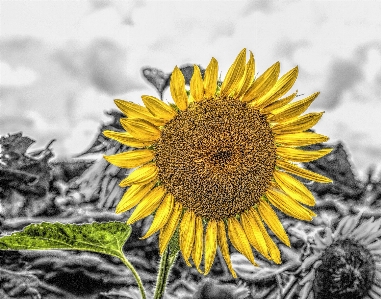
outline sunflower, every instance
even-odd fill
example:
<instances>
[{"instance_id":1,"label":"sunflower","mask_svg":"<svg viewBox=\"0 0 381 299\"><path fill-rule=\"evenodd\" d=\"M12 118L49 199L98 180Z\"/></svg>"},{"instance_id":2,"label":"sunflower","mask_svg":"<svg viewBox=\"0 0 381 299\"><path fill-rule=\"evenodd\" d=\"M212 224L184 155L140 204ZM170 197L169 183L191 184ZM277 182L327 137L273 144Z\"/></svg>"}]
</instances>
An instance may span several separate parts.
<instances>
[{"instance_id":1,"label":"sunflower","mask_svg":"<svg viewBox=\"0 0 381 299\"><path fill-rule=\"evenodd\" d=\"M360 224L361 212L356 216L345 216L338 224L336 229L333 233L330 227L326 228L324 238L318 233L315 234L313 243L310 247L311 252L305 258L299 270L303 278L298 284L302 286L301 291L301 298L317 299L321 298L340 299L381 299L381 217L374 222L374 217L368 219Z\"/></svg>"},{"instance_id":2,"label":"sunflower","mask_svg":"<svg viewBox=\"0 0 381 299\"><path fill-rule=\"evenodd\" d=\"M166 104L156 97L143 95L142 100L145 107L124 100L115 100L116 105L128 117L120 119L125 132L104 131L105 136L137 149L103 157L110 163L123 168L137 168L119 183L121 187L130 186L115 209L118 214L136 207L126 223L131 224L150 215L155 215L150 227L142 239L146 238L159 231L159 248L162 255L174 233L179 233L179 245L183 258L189 267L190 256L200 273L206 274L210 271L218 246L232 275L237 277L230 260L228 241L253 264L256 265L251 246L268 259L281 264L280 251L267 232L265 225L286 245L290 247L290 241L272 206L295 218L310 221L315 214L303 205L313 206L315 202L312 193L292 175L323 183L332 182L329 178L299 167L294 162L306 162L317 159L329 153L331 149L308 151L299 147L327 141L328 137L307 130L318 122L323 113L312 113L301 115L319 94L315 93L301 100L291 103L298 92L283 97L292 87L297 77L298 67L294 68L279 78L280 65L277 61L259 77L254 79L255 66L253 53L246 64L246 49L243 49L234 61L222 83L218 84L218 61L213 57L202 76L199 67L195 65L189 93L186 89L184 76L176 65L170 80L170 91L175 104ZM199 268L204 254L204 272Z\"/></svg>"}]
</instances>

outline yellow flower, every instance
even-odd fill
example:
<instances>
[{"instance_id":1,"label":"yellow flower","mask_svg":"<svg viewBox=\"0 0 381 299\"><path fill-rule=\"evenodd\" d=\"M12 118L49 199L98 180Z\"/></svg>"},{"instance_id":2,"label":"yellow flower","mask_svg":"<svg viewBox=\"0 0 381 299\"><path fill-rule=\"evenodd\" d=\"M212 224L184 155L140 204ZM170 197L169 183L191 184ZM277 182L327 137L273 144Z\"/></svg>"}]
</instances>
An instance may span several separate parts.
<instances>
[{"instance_id":1,"label":"yellow flower","mask_svg":"<svg viewBox=\"0 0 381 299\"><path fill-rule=\"evenodd\" d=\"M362 212L355 216L346 216L339 222L334 232L330 228L326 228L324 238L317 232L314 237L314 243L310 247L310 252L306 255L302 264L298 271L299 275L303 279L298 283L301 287L299 294L301 299L307 298L312 299L324 298L339 299L353 298L360 299L381 299L381 218L374 220L374 217L361 222Z\"/></svg>"},{"instance_id":2,"label":"yellow flower","mask_svg":"<svg viewBox=\"0 0 381 299\"><path fill-rule=\"evenodd\" d=\"M290 246L290 241L272 206L293 217L310 221L315 214L303 205L313 206L315 202L312 193L292 175L323 183L332 182L329 178L301 168L292 162L309 162L330 153L331 149L312 151L304 150L299 147L327 141L328 137L307 131L318 122L323 113L312 113L301 115L319 94L315 93L304 99L291 103L297 93L283 97L292 87L297 77L298 67L294 68L279 78L280 62L275 63L258 78L254 78L255 66L253 53L246 64L246 49L242 49L230 68L220 87L217 83L218 61L212 58L202 78L200 70L195 64L188 98L183 75L177 66L171 76L170 91L175 104L167 104L152 96L142 96L145 107L122 100L115 100L116 105L128 117L120 120L125 132L104 131L104 135L136 149L105 157L110 163L123 168L137 168L119 184L123 187L130 186L116 208L118 214L137 206L127 222L131 224L156 212L151 226L143 238L147 238L159 230L159 248L162 255L175 231L179 228L179 246L185 261L190 266L190 256L200 273L200 263L204 254L204 275L210 271L218 245L232 275L237 276L231 264L227 240L256 266L251 246L274 263L281 263L279 249L267 232L265 223L285 245Z\"/></svg>"}]
</instances>

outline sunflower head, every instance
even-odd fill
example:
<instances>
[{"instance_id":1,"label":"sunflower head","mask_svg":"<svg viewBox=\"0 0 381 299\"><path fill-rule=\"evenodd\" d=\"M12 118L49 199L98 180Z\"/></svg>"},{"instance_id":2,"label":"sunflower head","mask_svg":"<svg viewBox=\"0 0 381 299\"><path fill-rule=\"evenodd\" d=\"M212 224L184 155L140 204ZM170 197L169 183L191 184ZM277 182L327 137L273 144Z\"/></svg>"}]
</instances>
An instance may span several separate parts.
<instances>
[{"instance_id":1,"label":"sunflower head","mask_svg":"<svg viewBox=\"0 0 381 299\"><path fill-rule=\"evenodd\" d=\"M381 218L375 221L373 217L365 221L360 224L361 214L354 216L346 216L339 222L334 233L328 227L323 238L318 232L314 239L314 243L311 247L312 251L310 255L306 257L300 268L304 269L303 278L300 283L302 286L302 292L306 297L316 299L322 298L343 299L360 299L365 298L376 299L381 298L381 240L380 238Z\"/></svg>"},{"instance_id":2,"label":"sunflower head","mask_svg":"<svg viewBox=\"0 0 381 299\"><path fill-rule=\"evenodd\" d=\"M305 150L300 147L327 141L329 137L307 131L319 121L323 113L303 114L319 93L315 93L303 99L293 102L298 92L287 95L297 78L298 68L294 68L279 78L280 62L275 63L260 76L255 78L255 66L253 53L246 62L246 49L242 49L222 82L218 84L218 61L212 58L203 75L195 64L190 84L190 91L186 91L184 76L177 66L171 75L170 90L174 103L166 104L155 97L144 95L142 99L145 107L124 100L115 100L116 104L127 117L120 120L125 132L104 131L104 135L136 149L104 157L111 163L122 168L137 168L119 183L121 187L130 186L116 208L118 214L137 206L127 222L129 224L155 213L152 225L142 238L146 238L159 231L159 247L162 254L178 228L180 249L188 266L191 257L198 270L206 274L210 271L218 245L233 276L237 277L229 259L228 241L255 265L252 247L265 257L277 263L281 262L279 249L268 233L267 227L286 245L290 247L290 241L273 207L294 218L309 221L315 214L304 205L313 206L315 202L312 194L295 176L328 184L330 179L300 167L293 162L306 162L317 159L329 153L331 149L312 151ZM204 272L199 266L204 255Z\"/></svg>"}]
</instances>

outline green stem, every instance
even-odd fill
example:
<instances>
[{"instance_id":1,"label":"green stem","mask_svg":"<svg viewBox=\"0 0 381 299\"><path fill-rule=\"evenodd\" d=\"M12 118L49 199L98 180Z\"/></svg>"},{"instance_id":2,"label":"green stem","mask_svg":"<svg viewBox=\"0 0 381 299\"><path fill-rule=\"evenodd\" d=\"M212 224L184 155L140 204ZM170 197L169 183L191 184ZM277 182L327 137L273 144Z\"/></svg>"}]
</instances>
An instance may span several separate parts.
<instances>
[{"instance_id":1,"label":"green stem","mask_svg":"<svg viewBox=\"0 0 381 299\"><path fill-rule=\"evenodd\" d=\"M141 293L142 299L146 299L146 296L142 281L139 275L133 266L125 257L123 253L122 252L121 256L118 256L126 266L128 268L129 268L133 275L138 285L139 289Z\"/></svg>"},{"instance_id":2,"label":"green stem","mask_svg":"<svg viewBox=\"0 0 381 299\"><path fill-rule=\"evenodd\" d=\"M178 253L178 251L171 253L167 247L160 259L159 269L156 286L154 297L154 299L162 299L164 295L165 289L167 283L167 279L170 271L177 257Z\"/></svg>"}]
</instances>

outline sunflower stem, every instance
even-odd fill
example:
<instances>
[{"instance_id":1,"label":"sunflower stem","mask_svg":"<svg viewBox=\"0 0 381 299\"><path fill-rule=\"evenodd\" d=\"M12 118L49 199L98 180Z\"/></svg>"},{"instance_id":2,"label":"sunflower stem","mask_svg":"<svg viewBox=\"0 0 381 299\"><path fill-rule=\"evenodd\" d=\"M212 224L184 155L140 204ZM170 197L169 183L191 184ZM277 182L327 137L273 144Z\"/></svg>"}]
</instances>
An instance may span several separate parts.
<instances>
[{"instance_id":1,"label":"sunflower stem","mask_svg":"<svg viewBox=\"0 0 381 299\"><path fill-rule=\"evenodd\" d=\"M138 285L142 298L142 299L146 299L146 296L144 287L141 279L138 273L130 262L125 258L124 254L122 254L122 256L118 258L120 258L127 268L129 268L133 275Z\"/></svg>"},{"instance_id":2,"label":"sunflower stem","mask_svg":"<svg viewBox=\"0 0 381 299\"><path fill-rule=\"evenodd\" d=\"M154 297L154 299L160 299L164 298L165 286L166 288L167 281L169 274L170 271L177 257L179 251L171 252L170 251L168 247L167 247L162 255L160 260L159 269L156 286Z\"/></svg>"}]
</instances>

